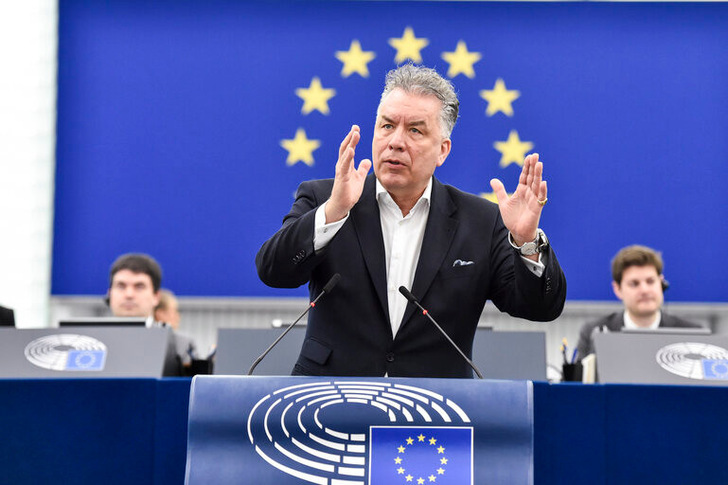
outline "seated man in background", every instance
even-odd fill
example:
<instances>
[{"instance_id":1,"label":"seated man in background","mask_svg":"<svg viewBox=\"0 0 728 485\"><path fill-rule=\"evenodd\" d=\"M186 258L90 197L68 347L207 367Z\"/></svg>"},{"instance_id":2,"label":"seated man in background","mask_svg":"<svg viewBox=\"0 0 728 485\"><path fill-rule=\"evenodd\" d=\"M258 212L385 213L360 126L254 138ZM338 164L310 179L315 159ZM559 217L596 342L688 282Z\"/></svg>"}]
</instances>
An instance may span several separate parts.
<instances>
[{"instance_id":1,"label":"seated man in background","mask_svg":"<svg viewBox=\"0 0 728 485\"><path fill-rule=\"evenodd\" d=\"M180 358L182 365L186 367L190 365L192 360L197 358L196 353L196 347L193 339L183 334L179 333L179 325L180 321L179 304L177 299L173 292L162 287L159 291L159 302L154 311L154 320L163 324L169 325L175 332L177 349L177 353Z\"/></svg>"},{"instance_id":2,"label":"seated man in background","mask_svg":"<svg viewBox=\"0 0 728 485\"><path fill-rule=\"evenodd\" d=\"M162 273L161 268L155 259L145 254L130 254L121 255L112 265L110 272L110 286L107 293L107 301L113 315L119 317L142 317L147 318L147 327L154 325L154 310L159 303Z\"/></svg>"},{"instance_id":3,"label":"seated man in background","mask_svg":"<svg viewBox=\"0 0 728 485\"><path fill-rule=\"evenodd\" d=\"M701 325L665 314L661 310L664 299L664 292L669 286L663 275L663 262L660 254L654 250L645 246L633 245L621 249L612 261L612 287L615 294L623 303L624 310L585 324L581 327L578 348L578 355L580 359L594 352L593 336L595 332L618 332L624 328L639 329L654 329L660 327L701 327Z\"/></svg>"},{"instance_id":4,"label":"seated man in background","mask_svg":"<svg viewBox=\"0 0 728 485\"><path fill-rule=\"evenodd\" d=\"M162 271L158 262L149 255L128 253L121 256L112 264L110 272L110 285L107 295L107 301L114 317L143 317L147 319L146 327L164 326L155 320L155 309L160 304ZM176 353L181 364L190 360L186 347L180 353L180 346L177 342L178 336L174 334Z\"/></svg>"},{"instance_id":5,"label":"seated man in background","mask_svg":"<svg viewBox=\"0 0 728 485\"><path fill-rule=\"evenodd\" d=\"M15 326L14 312L13 310L2 306L0 306L0 326Z\"/></svg>"}]
</instances>

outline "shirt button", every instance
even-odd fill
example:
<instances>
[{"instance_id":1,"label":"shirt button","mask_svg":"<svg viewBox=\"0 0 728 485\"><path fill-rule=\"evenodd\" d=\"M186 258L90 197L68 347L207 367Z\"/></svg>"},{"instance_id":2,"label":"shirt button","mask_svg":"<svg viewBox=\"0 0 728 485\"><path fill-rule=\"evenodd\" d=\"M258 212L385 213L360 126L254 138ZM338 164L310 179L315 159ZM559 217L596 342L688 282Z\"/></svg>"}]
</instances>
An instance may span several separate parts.
<instances>
[{"instance_id":1,"label":"shirt button","mask_svg":"<svg viewBox=\"0 0 728 485\"><path fill-rule=\"evenodd\" d=\"M394 353L390 353L392 352L388 353L387 353L385 357L387 362L394 362L395 358Z\"/></svg>"}]
</instances>

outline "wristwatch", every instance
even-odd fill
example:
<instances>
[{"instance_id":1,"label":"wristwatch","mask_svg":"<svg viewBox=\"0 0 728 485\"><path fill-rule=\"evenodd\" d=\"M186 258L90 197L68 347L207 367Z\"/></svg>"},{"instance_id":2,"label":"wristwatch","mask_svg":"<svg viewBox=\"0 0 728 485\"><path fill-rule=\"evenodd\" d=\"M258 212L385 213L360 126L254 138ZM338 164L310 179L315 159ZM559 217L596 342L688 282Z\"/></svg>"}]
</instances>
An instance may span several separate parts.
<instances>
[{"instance_id":1,"label":"wristwatch","mask_svg":"<svg viewBox=\"0 0 728 485\"><path fill-rule=\"evenodd\" d=\"M516 245L510 232L508 235L508 241L513 248L519 250L521 255L528 256L538 254L544 251L548 246L548 240L544 232L539 228L537 231L537 236L533 241L524 243L521 247Z\"/></svg>"}]
</instances>

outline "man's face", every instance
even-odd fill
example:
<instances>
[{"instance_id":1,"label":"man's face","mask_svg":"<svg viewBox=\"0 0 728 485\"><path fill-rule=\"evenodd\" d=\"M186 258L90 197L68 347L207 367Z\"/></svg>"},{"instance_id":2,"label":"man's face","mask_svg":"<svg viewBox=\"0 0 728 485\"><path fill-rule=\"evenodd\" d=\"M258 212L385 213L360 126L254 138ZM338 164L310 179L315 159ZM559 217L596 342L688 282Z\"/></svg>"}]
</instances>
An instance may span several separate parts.
<instances>
[{"instance_id":1,"label":"man's face","mask_svg":"<svg viewBox=\"0 0 728 485\"><path fill-rule=\"evenodd\" d=\"M123 269L114 274L109 292L109 305L114 316L145 317L151 316L159 301L159 295L154 290L151 277L144 273L135 273L127 269Z\"/></svg>"},{"instance_id":2,"label":"man's face","mask_svg":"<svg viewBox=\"0 0 728 485\"><path fill-rule=\"evenodd\" d=\"M435 168L443 164L450 151L451 142L442 135L439 117L442 104L436 97L409 94L399 89L395 89L381 102L373 136L372 147L373 168L378 179L385 189L395 197L415 198L421 195L434 172Z\"/></svg>"},{"instance_id":3,"label":"man's face","mask_svg":"<svg viewBox=\"0 0 728 485\"><path fill-rule=\"evenodd\" d=\"M664 299L662 287L662 279L654 266L630 266L623 273L621 284L613 283L613 289L616 296L623 301L625 307L630 314L636 317L649 317L654 316L661 307Z\"/></svg>"}]
</instances>

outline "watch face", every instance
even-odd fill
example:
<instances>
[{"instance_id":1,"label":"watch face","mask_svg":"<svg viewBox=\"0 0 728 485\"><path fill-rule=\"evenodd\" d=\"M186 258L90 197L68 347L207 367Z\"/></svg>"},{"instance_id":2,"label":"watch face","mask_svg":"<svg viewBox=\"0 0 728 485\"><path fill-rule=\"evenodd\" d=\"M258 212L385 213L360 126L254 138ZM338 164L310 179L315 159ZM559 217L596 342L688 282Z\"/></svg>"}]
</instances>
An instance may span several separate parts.
<instances>
[{"instance_id":1,"label":"watch face","mask_svg":"<svg viewBox=\"0 0 728 485\"><path fill-rule=\"evenodd\" d=\"M537 251L538 252L536 243L532 242L528 242L530 243L525 243L521 248L520 250L522 255L526 255L527 256L537 254Z\"/></svg>"}]
</instances>

